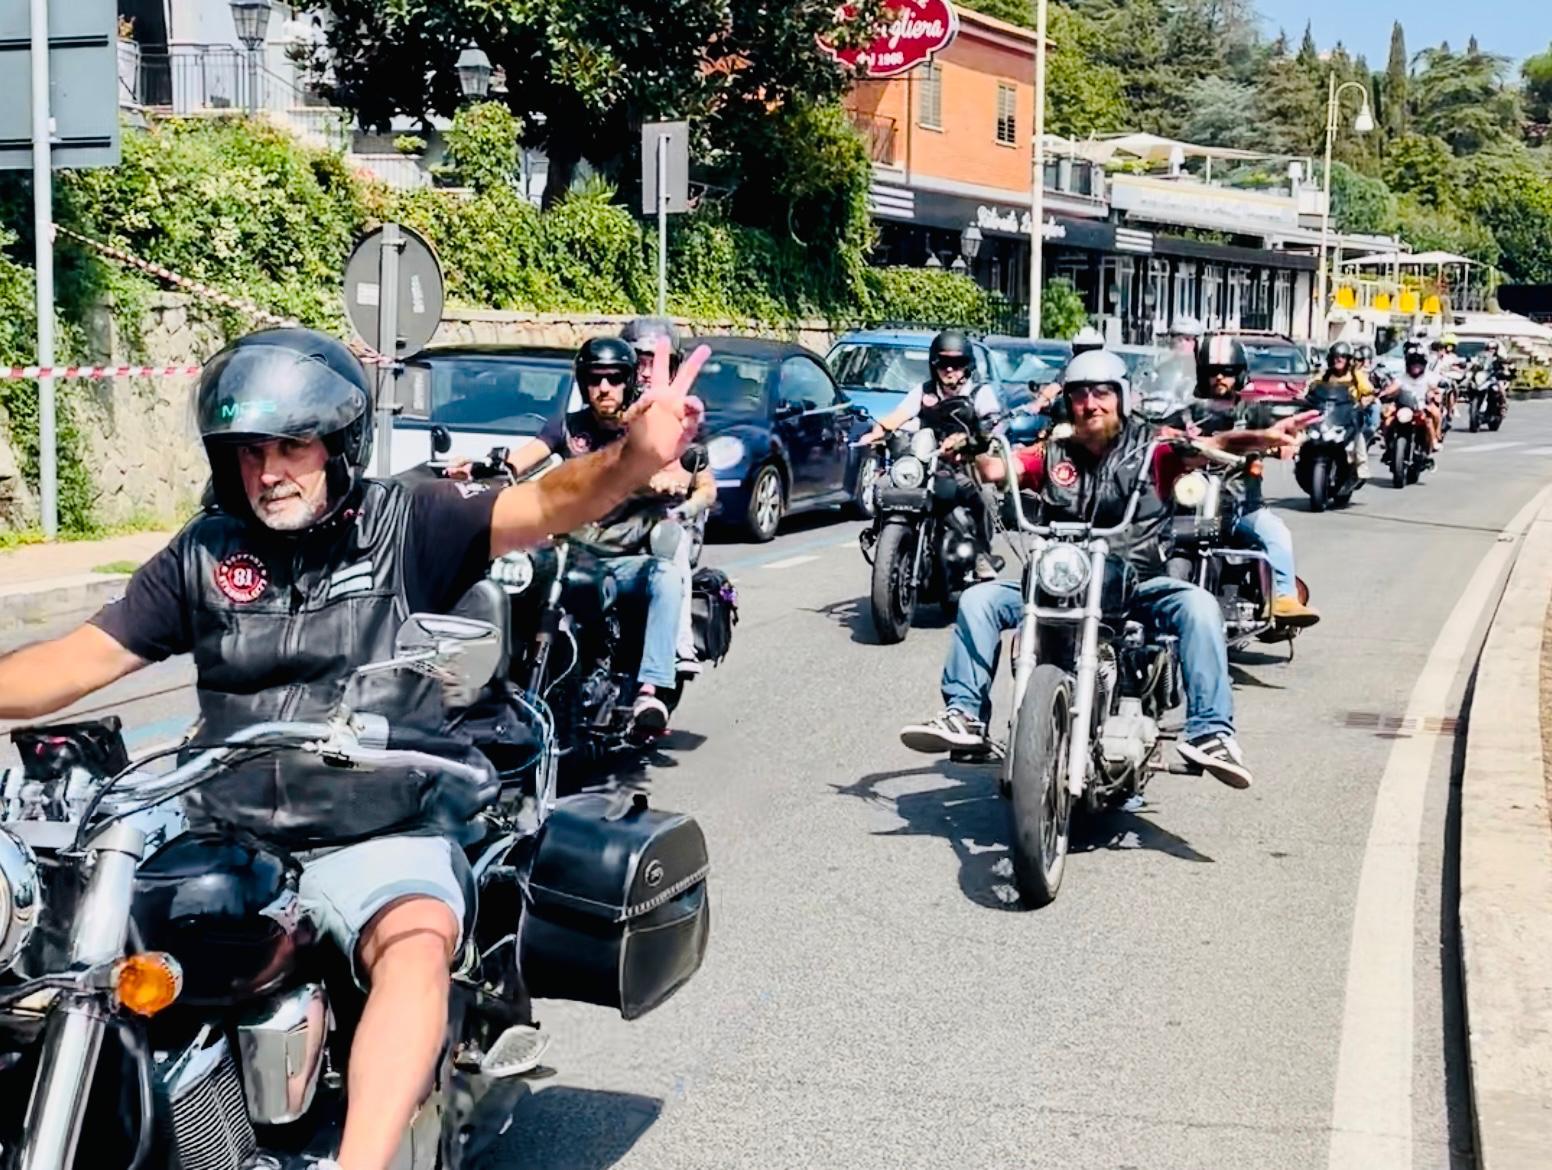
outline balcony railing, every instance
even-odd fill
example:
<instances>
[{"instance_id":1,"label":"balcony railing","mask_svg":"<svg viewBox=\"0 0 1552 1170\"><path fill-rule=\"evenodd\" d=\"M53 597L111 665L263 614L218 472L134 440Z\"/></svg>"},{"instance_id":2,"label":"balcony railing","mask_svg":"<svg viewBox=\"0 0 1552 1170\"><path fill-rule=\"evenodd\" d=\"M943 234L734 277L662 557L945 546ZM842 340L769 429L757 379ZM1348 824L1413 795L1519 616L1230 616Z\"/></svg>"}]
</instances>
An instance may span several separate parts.
<instances>
[{"instance_id":1,"label":"balcony railing","mask_svg":"<svg viewBox=\"0 0 1552 1170\"><path fill-rule=\"evenodd\" d=\"M868 145L871 162L883 165L895 165L896 119L872 114L856 110L848 110L852 121Z\"/></svg>"}]
</instances>

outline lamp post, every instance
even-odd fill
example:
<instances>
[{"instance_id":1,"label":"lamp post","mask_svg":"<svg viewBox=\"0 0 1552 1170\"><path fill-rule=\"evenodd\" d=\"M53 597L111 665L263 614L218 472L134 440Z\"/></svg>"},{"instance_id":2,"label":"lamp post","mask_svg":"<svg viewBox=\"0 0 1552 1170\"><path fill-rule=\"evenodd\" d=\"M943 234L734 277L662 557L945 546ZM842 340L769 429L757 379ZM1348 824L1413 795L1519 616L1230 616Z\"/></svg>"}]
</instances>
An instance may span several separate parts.
<instances>
[{"instance_id":1,"label":"lamp post","mask_svg":"<svg viewBox=\"0 0 1552 1170\"><path fill-rule=\"evenodd\" d=\"M230 0L230 8L237 36L248 53L248 112L255 115L260 107L258 92L260 73L260 52L265 42L271 11L271 0Z\"/></svg>"},{"instance_id":2,"label":"lamp post","mask_svg":"<svg viewBox=\"0 0 1552 1170\"><path fill-rule=\"evenodd\" d=\"M1041 304L1043 277L1044 201L1043 143L1045 120L1045 60L1048 14L1048 0L1037 0L1036 43L1034 63L1034 98L1030 241L1031 252L1030 269L1029 337L1038 338L1041 334Z\"/></svg>"},{"instance_id":3,"label":"lamp post","mask_svg":"<svg viewBox=\"0 0 1552 1170\"><path fill-rule=\"evenodd\" d=\"M1369 133L1374 127L1367 87L1355 81L1348 81L1338 86L1334 72L1329 81L1325 142L1324 197L1320 246L1318 290L1316 305L1322 331L1326 322L1329 275L1328 248L1330 221L1331 176L1333 144L1338 127L1341 97L1348 88L1358 90L1362 99L1362 105L1353 123L1353 131L1358 134Z\"/></svg>"},{"instance_id":4,"label":"lamp post","mask_svg":"<svg viewBox=\"0 0 1552 1170\"><path fill-rule=\"evenodd\" d=\"M487 54L471 41L464 46L455 64L462 93L466 99L481 100L489 93L492 72L492 66Z\"/></svg>"},{"instance_id":5,"label":"lamp post","mask_svg":"<svg viewBox=\"0 0 1552 1170\"><path fill-rule=\"evenodd\" d=\"M970 224L962 230L960 240L960 255L954 267L957 271L964 272L972 268L982 246L983 235L978 225Z\"/></svg>"}]
</instances>

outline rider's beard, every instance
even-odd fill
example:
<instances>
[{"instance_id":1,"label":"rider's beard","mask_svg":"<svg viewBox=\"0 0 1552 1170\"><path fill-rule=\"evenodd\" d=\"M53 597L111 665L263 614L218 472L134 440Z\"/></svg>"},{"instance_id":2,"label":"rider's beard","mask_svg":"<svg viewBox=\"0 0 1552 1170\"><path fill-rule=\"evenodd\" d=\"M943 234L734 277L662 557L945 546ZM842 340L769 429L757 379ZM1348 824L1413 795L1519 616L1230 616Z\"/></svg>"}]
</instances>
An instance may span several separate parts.
<instances>
[{"instance_id":1,"label":"rider's beard","mask_svg":"<svg viewBox=\"0 0 1552 1170\"><path fill-rule=\"evenodd\" d=\"M1077 418L1074 422L1074 438L1080 445L1097 450L1109 445L1120 433L1122 426L1120 416L1113 414Z\"/></svg>"}]
</instances>

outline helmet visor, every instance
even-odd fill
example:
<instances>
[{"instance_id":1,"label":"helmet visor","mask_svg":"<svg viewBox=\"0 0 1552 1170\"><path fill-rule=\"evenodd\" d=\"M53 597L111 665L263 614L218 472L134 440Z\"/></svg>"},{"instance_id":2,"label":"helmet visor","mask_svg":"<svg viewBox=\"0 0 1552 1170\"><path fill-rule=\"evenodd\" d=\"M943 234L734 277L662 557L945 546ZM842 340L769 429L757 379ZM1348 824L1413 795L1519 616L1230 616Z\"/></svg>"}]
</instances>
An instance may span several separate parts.
<instances>
[{"instance_id":1,"label":"helmet visor","mask_svg":"<svg viewBox=\"0 0 1552 1170\"><path fill-rule=\"evenodd\" d=\"M339 432L361 418L370 405L360 386L318 356L299 354L294 348L258 344L222 352L206 364L197 395L196 414L200 435L207 441L250 437L291 438L319 437Z\"/></svg>"}]
</instances>

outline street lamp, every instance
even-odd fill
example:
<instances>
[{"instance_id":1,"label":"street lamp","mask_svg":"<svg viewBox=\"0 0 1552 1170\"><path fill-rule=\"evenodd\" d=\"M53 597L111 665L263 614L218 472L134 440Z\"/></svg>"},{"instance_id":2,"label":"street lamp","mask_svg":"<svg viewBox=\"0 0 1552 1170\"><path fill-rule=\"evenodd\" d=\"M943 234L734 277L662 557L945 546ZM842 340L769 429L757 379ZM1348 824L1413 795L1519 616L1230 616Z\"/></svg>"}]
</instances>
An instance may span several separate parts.
<instances>
[{"instance_id":1,"label":"street lamp","mask_svg":"<svg viewBox=\"0 0 1552 1170\"><path fill-rule=\"evenodd\" d=\"M1324 190L1319 266L1318 294L1316 302L1321 332L1325 331L1329 275L1328 248L1330 215L1332 152L1340 114L1340 103L1343 93L1350 88L1359 91L1362 103L1352 127L1355 134L1366 134L1374 129L1367 86L1355 81L1348 81L1338 86L1334 73L1330 76L1326 124ZM1323 336L1316 339L1324 342Z\"/></svg>"},{"instance_id":2,"label":"street lamp","mask_svg":"<svg viewBox=\"0 0 1552 1170\"><path fill-rule=\"evenodd\" d=\"M464 98L479 100L484 98L489 91L492 73L492 68L490 60L484 51L471 42L465 45L458 58L455 65Z\"/></svg>"},{"instance_id":3,"label":"street lamp","mask_svg":"<svg viewBox=\"0 0 1552 1170\"><path fill-rule=\"evenodd\" d=\"M1030 240L1031 253L1030 272L1029 337L1038 338L1041 333L1041 302L1043 278L1044 202L1044 184L1043 143L1045 120L1045 61L1048 15L1048 0L1037 0L1036 40L1034 63L1034 100Z\"/></svg>"},{"instance_id":4,"label":"street lamp","mask_svg":"<svg viewBox=\"0 0 1552 1170\"><path fill-rule=\"evenodd\" d=\"M962 274L967 272L973 264L981 249L983 241L983 234L977 225L971 224L963 229L960 239L960 253L951 266L954 271Z\"/></svg>"},{"instance_id":5,"label":"street lamp","mask_svg":"<svg viewBox=\"0 0 1552 1170\"><path fill-rule=\"evenodd\" d=\"M256 113L259 107L258 96L259 74L259 53L265 43L271 12L271 0L230 0L230 8L237 36L249 54L249 82L248 107L250 114Z\"/></svg>"}]
</instances>

